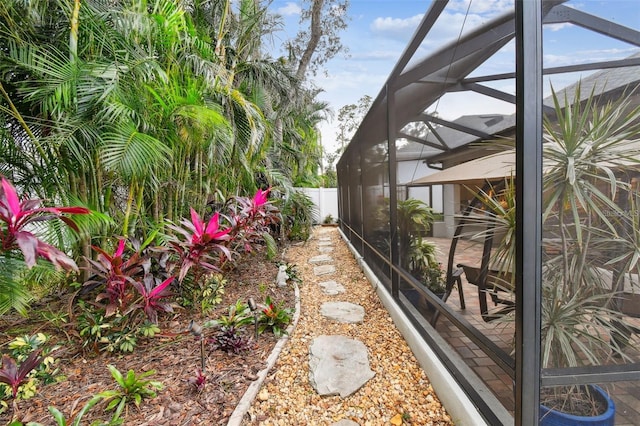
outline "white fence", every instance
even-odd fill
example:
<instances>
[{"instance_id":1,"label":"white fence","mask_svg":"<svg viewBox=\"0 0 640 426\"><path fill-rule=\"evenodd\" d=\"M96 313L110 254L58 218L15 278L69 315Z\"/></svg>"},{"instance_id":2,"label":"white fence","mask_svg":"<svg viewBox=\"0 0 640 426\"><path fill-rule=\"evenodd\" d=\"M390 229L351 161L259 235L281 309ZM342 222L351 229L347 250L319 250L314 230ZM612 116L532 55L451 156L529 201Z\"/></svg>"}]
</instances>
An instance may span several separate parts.
<instances>
[{"instance_id":1,"label":"white fence","mask_svg":"<svg viewBox=\"0 0 640 426\"><path fill-rule=\"evenodd\" d=\"M302 191L312 200L316 207L316 211L314 215L314 223L322 223L327 216L331 215L335 222L338 218L338 203L337 188L295 188L298 190Z\"/></svg>"}]
</instances>

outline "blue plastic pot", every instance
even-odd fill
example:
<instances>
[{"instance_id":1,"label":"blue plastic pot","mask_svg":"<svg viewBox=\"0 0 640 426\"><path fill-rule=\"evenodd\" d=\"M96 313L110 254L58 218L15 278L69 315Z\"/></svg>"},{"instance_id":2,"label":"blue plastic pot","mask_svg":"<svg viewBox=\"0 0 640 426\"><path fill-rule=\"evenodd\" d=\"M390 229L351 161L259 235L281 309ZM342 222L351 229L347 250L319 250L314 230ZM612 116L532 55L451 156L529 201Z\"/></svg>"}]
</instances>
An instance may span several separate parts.
<instances>
[{"instance_id":1,"label":"blue plastic pot","mask_svg":"<svg viewBox=\"0 0 640 426\"><path fill-rule=\"evenodd\" d=\"M594 385L589 385L589 387L594 394L596 398L600 398L602 401L606 401L607 409L603 414L596 416L589 416L589 417L573 415L550 409L542 404L540 408L540 417L541 415L540 426L614 426L615 422L615 403L603 389Z\"/></svg>"}]
</instances>

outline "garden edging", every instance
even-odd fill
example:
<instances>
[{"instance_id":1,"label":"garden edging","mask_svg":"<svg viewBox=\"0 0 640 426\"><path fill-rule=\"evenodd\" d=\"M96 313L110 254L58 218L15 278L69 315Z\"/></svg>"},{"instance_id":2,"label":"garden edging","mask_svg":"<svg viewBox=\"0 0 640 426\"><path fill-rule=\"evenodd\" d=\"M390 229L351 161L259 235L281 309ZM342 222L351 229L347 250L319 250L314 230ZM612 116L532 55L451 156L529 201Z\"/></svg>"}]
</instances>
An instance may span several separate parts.
<instances>
[{"instance_id":1,"label":"garden edging","mask_svg":"<svg viewBox=\"0 0 640 426\"><path fill-rule=\"evenodd\" d=\"M292 319L292 323L287 327L286 332L278 341L267 359L265 367L256 374L258 378L251 383L234 410L229 419L227 426L241 426L243 418L250 408L267 376L273 367L293 331L294 331L299 319L301 309L300 304L300 294L298 285L294 281L295 307L295 312Z\"/></svg>"}]
</instances>

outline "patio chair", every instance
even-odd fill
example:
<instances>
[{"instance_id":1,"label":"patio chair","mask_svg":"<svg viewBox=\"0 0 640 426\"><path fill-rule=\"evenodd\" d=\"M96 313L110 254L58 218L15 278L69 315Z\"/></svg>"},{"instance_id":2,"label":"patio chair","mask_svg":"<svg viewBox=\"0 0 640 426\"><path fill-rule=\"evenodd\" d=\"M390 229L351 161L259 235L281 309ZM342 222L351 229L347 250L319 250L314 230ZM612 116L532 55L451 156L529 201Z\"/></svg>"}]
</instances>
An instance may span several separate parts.
<instances>
[{"instance_id":1,"label":"patio chair","mask_svg":"<svg viewBox=\"0 0 640 426\"><path fill-rule=\"evenodd\" d=\"M451 294L455 285L459 296L460 308L464 310L466 308L463 290L461 278L463 271L460 267L458 269L452 272L448 271L446 281L447 282L446 287L445 293L441 299L444 304ZM437 309L430 320L430 324L435 327L437 321L440 313Z\"/></svg>"},{"instance_id":2,"label":"patio chair","mask_svg":"<svg viewBox=\"0 0 640 426\"><path fill-rule=\"evenodd\" d=\"M474 199L467 206L455 230L450 247L447 266L447 289L443 303L451 293L453 286L457 284L461 309L466 309L461 278L463 273L469 283L478 286L480 313L485 323L499 318L515 309L515 303L513 299L506 296L513 292L510 274L499 274L498 272L489 270L489 264L493 239L493 234L490 229L484 233L484 244L480 268L458 263L454 266L455 253L458 241L462 235L462 231L466 224L470 214L477 206L478 199ZM495 305L504 305L501 309L490 311L487 301L488 294ZM436 312L430 323L435 326L439 312Z\"/></svg>"},{"instance_id":3,"label":"patio chair","mask_svg":"<svg viewBox=\"0 0 640 426\"><path fill-rule=\"evenodd\" d=\"M485 268L461 264L456 265L463 270L466 279L469 283L478 287L478 296L481 316L486 323L497 319L514 310L516 304L512 298L506 296L513 293L510 273L505 274L501 274L497 271L489 270ZM488 295L495 306L504 305L501 309L489 311L487 300Z\"/></svg>"}]
</instances>

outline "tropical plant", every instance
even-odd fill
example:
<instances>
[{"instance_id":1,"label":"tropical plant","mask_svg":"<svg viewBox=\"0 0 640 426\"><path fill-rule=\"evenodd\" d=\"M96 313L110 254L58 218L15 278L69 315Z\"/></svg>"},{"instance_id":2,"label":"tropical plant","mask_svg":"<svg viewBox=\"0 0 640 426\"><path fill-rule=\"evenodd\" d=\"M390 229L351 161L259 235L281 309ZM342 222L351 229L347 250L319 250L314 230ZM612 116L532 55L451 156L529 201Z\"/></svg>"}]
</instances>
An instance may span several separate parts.
<instances>
[{"instance_id":1,"label":"tropical plant","mask_svg":"<svg viewBox=\"0 0 640 426\"><path fill-rule=\"evenodd\" d=\"M202 288L202 293L200 297L200 311L202 315L206 315L208 313L215 307L221 303L223 295L225 291L226 280L222 274L210 274L205 279Z\"/></svg>"},{"instance_id":2,"label":"tropical plant","mask_svg":"<svg viewBox=\"0 0 640 426\"><path fill-rule=\"evenodd\" d=\"M52 383L56 381L58 373L56 366L57 361L52 354L60 347L46 344L50 341L50 337L43 333L37 333L32 335L26 335L13 339L8 345L10 352L10 356L17 362L22 362L32 353L36 351L40 351L41 361L31 376L37 379L39 383L46 384Z\"/></svg>"},{"instance_id":3,"label":"tropical plant","mask_svg":"<svg viewBox=\"0 0 640 426\"><path fill-rule=\"evenodd\" d=\"M433 222L433 212L431 208L421 200L411 198L406 200L398 201L397 212L397 221L399 241L400 257L402 260L402 265L405 269L409 269L411 247L419 241L426 232L428 232Z\"/></svg>"},{"instance_id":4,"label":"tropical plant","mask_svg":"<svg viewBox=\"0 0 640 426\"><path fill-rule=\"evenodd\" d=\"M232 353L237 354L249 350L250 339L242 334L238 328L232 325L230 326L224 326L219 329L209 341L214 350L221 350L227 353Z\"/></svg>"},{"instance_id":5,"label":"tropical plant","mask_svg":"<svg viewBox=\"0 0 640 426\"><path fill-rule=\"evenodd\" d=\"M86 305L82 300L78 302L79 312L77 317L76 326L84 347L96 353L100 351L115 352L132 352L135 348L137 344L137 337L141 335L145 336L149 334L148 328L144 324L139 326L132 323L131 318L125 315L116 315L106 316L104 310Z\"/></svg>"},{"instance_id":6,"label":"tropical plant","mask_svg":"<svg viewBox=\"0 0 640 426\"><path fill-rule=\"evenodd\" d=\"M84 287L90 289L98 287L103 291L97 296L96 301L108 300L105 309L107 317L119 312L123 313L133 300L134 296L131 291L131 283L143 273L143 259L137 252L125 259L126 239L120 239L114 253L110 254L97 246L92 248L99 253L96 260L87 258L86 260L93 274L91 278L84 283Z\"/></svg>"},{"instance_id":7,"label":"tropical plant","mask_svg":"<svg viewBox=\"0 0 640 426\"><path fill-rule=\"evenodd\" d=\"M11 398L15 399L18 395L18 390L21 385L27 381L27 376L41 363L43 358L40 355L41 350L35 350L29 354L27 358L18 365L15 360L8 355L3 355L2 360L2 364L0 370L0 383L3 383L9 386L11 390Z\"/></svg>"},{"instance_id":8,"label":"tropical plant","mask_svg":"<svg viewBox=\"0 0 640 426\"><path fill-rule=\"evenodd\" d=\"M49 405L48 410L56 423L56 426L81 426L81 422L85 414L104 399L101 395L95 395L87 401L77 413L68 419L64 415L62 412L55 407ZM29 422L24 426L45 426L39 423ZM22 426L22 423L20 423L14 426ZM113 424L118 424L114 422Z\"/></svg>"},{"instance_id":9,"label":"tropical plant","mask_svg":"<svg viewBox=\"0 0 640 426\"><path fill-rule=\"evenodd\" d=\"M282 307L282 305L275 304L272 300L270 296L266 296L265 303L266 307L262 310L258 319L258 332L262 333L268 330L272 332L277 339L286 333L286 328L291 322L291 316L292 314L291 309Z\"/></svg>"},{"instance_id":10,"label":"tropical plant","mask_svg":"<svg viewBox=\"0 0 640 426\"><path fill-rule=\"evenodd\" d=\"M229 206L229 211L228 216L231 227L231 247L234 252L238 252L243 251L247 253L252 252L254 245L263 241L269 243L275 244L271 235L271 227L280 221L278 209L267 200L272 189L261 190L259 189L255 194L253 198L235 196Z\"/></svg>"},{"instance_id":11,"label":"tropical plant","mask_svg":"<svg viewBox=\"0 0 640 426\"><path fill-rule=\"evenodd\" d=\"M111 421L118 420L122 414L127 404L134 403L138 408L144 398L155 398L157 395L156 391L163 388L162 382L145 379L154 374L155 370L147 371L137 375L133 370L129 370L124 376L114 365L107 365L112 376L118 385L118 389L104 391L99 393L98 396L108 401L105 411L115 410Z\"/></svg>"},{"instance_id":12,"label":"tropical plant","mask_svg":"<svg viewBox=\"0 0 640 426\"><path fill-rule=\"evenodd\" d=\"M77 265L68 255L52 245L41 240L33 231L34 227L58 219L65 223L71 228L77 231L77 225L64 214L88 214L89 210L82 207L40 207L42 200L26 197L21 200L15 188L5 177L1 177L0 184L0 315L13 307L22 314L26 314L26 303L30 300L31 296L29 292L18 279L21 261L29 268L35 266L38 258L42 258L52 263L56 268L68 270L78 270ZM21 257L16 254L20 251Z\"/></svg>"},{"instance_id":13,"label":"tropical plant","mask_svg":"<svg viewBox=\"0 0 640 426\"><path fill-rule=\"evenodd\" d=\"M564 100L553 90L555 114L544 118L543 224L544 240L542 281L541 331L542 339L542 368L560 368L597 365L607 362L623 362L630 359L625 350L630 333L637 332L618 302L625 297L622 285L633 273L637 274L636 243L637 216L630 217L638 197L626 171L640 166L640 106L632 107L630 96L623 96L613 101L600 102L594 91L583 101L578 83L572 102L565 93ZM509 274L514 263L514 186L510 180L504 190L480 194L488 223L502 228L504 236L493 264ZM571 412L577 399L583 407L584 386L545 388L543 401Z\"/></svg>"},{"instance_id":14,"label":"tropical plant","mask_svg":"<svg viewBox=\"0 0 640 426\"><path fill-rule=\"evenodd\" d=\"M199 367L196 371L194 376L186 380L193 388L198 393L203 391L205 387L207 379L206 375Z\"/></svg>"},{"instance_id":15,"label":"tropical plant","mask_svg":"<svg viewBox=\"0 0 640 426\"><path fill-rule=\"evenodd\" d=\"M434 243L421 239L415 239L411 247L409 266L411 273L422 282L428 288L435 294L444 294L446 290L446 281L444 277L444 272L440 264L437 259L437 248Z\"/></svg>"},{"instance_id":16,"label":"tropical plant","mask_svg":"<svg viewBox=\"0 0 640 426\"><path fill-rule=\"evenodd\" d=\"M185 219L181 220L182 227L170 224L170 229L182 235L182 239L175 238L170 243L171 249L179 256L179 270L178 281L181 282L193 266L197 270L196 277L200 277L204 271L213 272L219 272L221 263L220 256L231 259L231 253L225 242L231 238L227 235L231 232L231 228L220 229L219 219L220 215L217 211L206 224L194 209L191 209L191 221Z\"/></svg>"},{"instance_id":17,"label":"tropical plant","mask_svg":"<svg viewBox=\"0 0 640 426\"><path fill-rule=\"evenodd\" d=\"M82 1L77 10L42 0L31 1L7 0L0 10L0 45L5 46L0 62L2 106L0 116L6 138L0 157L0 170L7 171L22 188L45 198L65 201L80 200L113 220L93 223L91 235L134 235L188 214L189 205L202 212L214 194L218 200L276 184L288 191L293 179L312 180L321 151L316 126L326 105L313 101L318 92L303 89L303 83L284 60L272 60L262 51L262 37L277 29L277 22L264 4L251 0L243 1L231 8L229 2L193 2L186 5L167 0L120 2ZM83 253L88 256L89 240L84 240Z\"/></svg>"},{"instance_id":18,"label":"tropical plant","mask_svg":"<svg viewBox=\"0 0 640 426\"><path fill-rule=\"evenodd\" d=\"M205 323L205 327L216 326L223 328L227 328L232 327L237 328L246 326L252 323L254 319L251 313L250 306L246 303L239 300L228 308L228 315L222 315L215 320Z\"/></svg>"},{"instance_id":19,"label":"tropical plant","mask_svg":"<svg viewBox=\"0 0 640 426\"><path fill-rule=\"evenodd\" d=\"M141 300L140 302L135 302L129 306L129 310L142 309L147 316L148 320L153 323L157 323L158 311L169 312L173 312L173 303L162 299L172 296L168 287L174 279L172 276L159 284L154 277L148 274L144 277L142 282L133 280L132 285L136 288L139 293Z\"/></svg>"},{"instance_id":20,"label":"tropical plant","mask_svg":"<svg viewBox=\"0 0 640 426\"><path fill-rule=\"evenodd\" d=\"M302 280L296 264L286 263L287 262L283 262L281 263L277 263L278 267L283 266L285 266L285 273L287 274L288 280L294 282L298 284L302 284Z\"/></svg>"},{"instance_id":21,"label":"tropical plant","mask_svg":"<svg viewBox=\"0 0 640 426\"><path fill-rule=\"evenodd\" d=\"M310 237L313 224L313 217L316 212L316 208L312 200L303 191L295 190L286 198L282 204L281 210L283 218L282 224L284 235L290 240L296 240L305 241Z\"/></svg>"},{"instance_id":22,"label":"tropical plant","mask_svg":"<svg viewBox=\"0 0 640 426\"><path fill-rule=\"evenodd\" d=\"M474 194L478 203L464 219L467 223L479 225L485 229L473 234L472 238L482 241L490 237L492 241L492 255L490 259L490 269L497 272L497 281L501 283L501 287L506 290L515 288L515 275L511 273L515 267L515 246L516 218L515 179L511 175L498 184L488 183L487 189L480 189Z\"/></svg>"}]
</instances>

